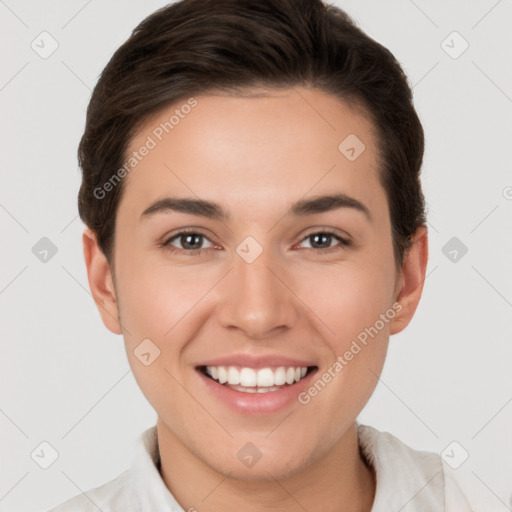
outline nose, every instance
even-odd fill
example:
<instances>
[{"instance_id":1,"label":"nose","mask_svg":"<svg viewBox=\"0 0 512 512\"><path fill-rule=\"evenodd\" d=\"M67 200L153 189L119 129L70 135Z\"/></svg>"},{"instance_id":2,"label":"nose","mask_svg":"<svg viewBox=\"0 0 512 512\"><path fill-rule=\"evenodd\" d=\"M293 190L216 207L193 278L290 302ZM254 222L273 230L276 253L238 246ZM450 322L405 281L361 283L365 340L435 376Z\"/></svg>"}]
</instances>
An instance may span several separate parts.
<instances>
[{"instance_id":1,"label":"nose","mask_svg":"<svg viewBox=\"0 0 512 512\"><path fill-rule=\"evenodd\" d=\"M298 299L290 288L289 278L278 263L269 256L270 251L265 251L254 261L250 263L235 254L233 268L223 284L219 305L217 311L218 317L223 327L241 329L246 337L253 339L263 339L280 334L292 327L297 318Z\"/></svg>"}]
</instances>

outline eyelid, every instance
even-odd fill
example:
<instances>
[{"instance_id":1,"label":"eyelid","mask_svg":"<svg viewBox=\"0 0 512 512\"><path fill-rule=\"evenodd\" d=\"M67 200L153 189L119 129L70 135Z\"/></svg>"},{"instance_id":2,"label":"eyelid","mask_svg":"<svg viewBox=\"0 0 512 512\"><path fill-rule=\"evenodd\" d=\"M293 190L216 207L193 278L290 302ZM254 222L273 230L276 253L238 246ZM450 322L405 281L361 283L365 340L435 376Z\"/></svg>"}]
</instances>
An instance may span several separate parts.
<instances>
[{"instance_id":1,"label":"eyelid","mask_svg":"<svg viewBox=\"0 0 512 512\"><path fill-rule=\"evenodd\" d=\"M315 225L304 230L304 234L300 239L301 242L306 238L315 234L319 234L320 233L333 235L333 236L344 240L349 243L353 243L353 237L346 231L339 228L332 227L321 225Z\"/></svg>"}]
</instances>

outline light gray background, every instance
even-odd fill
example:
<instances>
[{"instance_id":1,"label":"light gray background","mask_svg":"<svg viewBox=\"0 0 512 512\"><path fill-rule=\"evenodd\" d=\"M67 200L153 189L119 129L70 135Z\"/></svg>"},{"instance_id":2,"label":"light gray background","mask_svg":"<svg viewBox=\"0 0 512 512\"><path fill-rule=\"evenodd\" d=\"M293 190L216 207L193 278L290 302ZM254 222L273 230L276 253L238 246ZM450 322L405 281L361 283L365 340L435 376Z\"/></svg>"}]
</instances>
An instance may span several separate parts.
<instances>
[{"instance_id":1,"label":"light gray background","mask_svg":"<svg viewBox=\"0 0 512 512\"><path fill-rule=\"evenodd\" d=\"M0 283L2 346L0 426L3 432L0 505L4 511L43 510L83 491L116 477L130 462L132 443L157 418L137 387L128 365L121 336L114 336L104 327L89 292L81 244L82 225L77 215L76 199L80 178L75 155L91 90L113 52L144 17L165 4L160 1L52 1L0 0L1 44L1 163L0 216L3 238ZM509 266L512 261L512 0L449 1L403 0L388 1L346 0L335 3L347 10L367 33L390 49L404 67L414 88L415 102L427 136L423 183L429 207L430 261L423 297L414 320L404 332L391 338L388 360L376 390L359 421L392 433L415 449L441 452L455 439L469 454L469 459L454 473L474 496L480 511L509 511L512 488L512 277ZM29 455L44 440L58 450L59 458L45 471ZM42 31L48 31L60 47L45 60L30 47ZM469 43L469 48L455 60L440 45L455 30ZM57 254L44 264L32 252L32 247L45 235L59 248ZM467 254L454 263L443 254L442 247L455 235L469 248ZM447 39L456 52L461 41Z\"/></svg>"}]
</instances>

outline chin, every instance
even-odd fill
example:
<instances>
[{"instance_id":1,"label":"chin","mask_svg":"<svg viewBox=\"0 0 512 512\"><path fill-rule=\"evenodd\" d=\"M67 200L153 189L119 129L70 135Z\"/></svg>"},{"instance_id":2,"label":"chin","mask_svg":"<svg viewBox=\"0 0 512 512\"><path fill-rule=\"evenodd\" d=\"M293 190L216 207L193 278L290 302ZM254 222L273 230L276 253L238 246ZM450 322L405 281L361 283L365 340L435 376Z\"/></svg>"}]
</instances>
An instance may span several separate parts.
<instances>
[{"instance_id":1,"label":"chin","mask_svg":"<svg viewBox=\"0 0 512 512\"><path fill-rule=\"evenodd\" d=\"M218 460L212 464L213 461L204 461L215 471L222 474L227 475L234 480L249 482L269 482L286 479L291 477L308 467L305 458L300 459L295 452L292 459L289 458L290 454L285 452L281 454L261 454L261 458L255 462L252 466L247 466L237 458L226 460L220 465ZM252 463L247 460L247 464Z\"/></svg>"}]
</instances>

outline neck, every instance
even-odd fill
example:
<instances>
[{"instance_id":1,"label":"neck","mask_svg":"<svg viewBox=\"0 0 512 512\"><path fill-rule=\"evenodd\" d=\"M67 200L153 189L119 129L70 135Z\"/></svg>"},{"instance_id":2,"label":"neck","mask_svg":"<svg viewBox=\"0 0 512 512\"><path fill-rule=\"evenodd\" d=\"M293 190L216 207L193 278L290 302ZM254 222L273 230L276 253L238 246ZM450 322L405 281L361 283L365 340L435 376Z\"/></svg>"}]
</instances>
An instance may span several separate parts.
<instances>
[{"instance_id":1,"label":"neck","mask_svg":"<svg viewBox=\"0 0 512 512\"><path fill-rule=\"evenodd\" d=\"M186 448L159 419L157 423L158 438L161 462L160 470L163 481L175 498L186 511L214 512L220 510L224 512L254 512L268 509L278 512L295 512L300 509L352 512L371 512L375 495L376 483L375 472L361 456L358 443L356 425L352 424L342 437L328 452L325 456L288 477L277 479L267 472L268 478L256 481L236 480L225 474L218 472Z\"/></svg>"}]
</instances>

